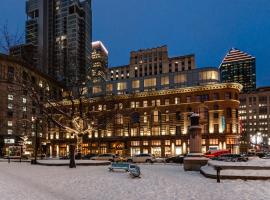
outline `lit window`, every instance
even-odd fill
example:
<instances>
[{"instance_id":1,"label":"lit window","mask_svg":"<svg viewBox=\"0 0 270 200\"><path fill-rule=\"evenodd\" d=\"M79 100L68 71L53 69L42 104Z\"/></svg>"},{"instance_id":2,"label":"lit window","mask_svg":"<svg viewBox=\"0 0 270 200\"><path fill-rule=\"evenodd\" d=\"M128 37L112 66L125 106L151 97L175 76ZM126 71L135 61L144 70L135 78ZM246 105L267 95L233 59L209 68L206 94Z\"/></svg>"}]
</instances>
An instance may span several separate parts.
<instances>
[{"instance_id":1,"label":"lit window","mask_svg":"<svg viewBox=\"0 0 270 200\"><path fill-rule=\"evenodd\" d=\"M112 92L113 89L113 85L111 84L107 84L106 87L107 92Z\"/></svg>"},{"instance_id":2,"label":"lit window","mask_svg":"<svg viewBox=\"0 0 270 200\"><path fill-rule=\"evenodd\" d=\"M96 94L102 92L102 90L101 86L95 86L92 88L93 94Z\"/></svg>"},{"instance_id":3,"label":"lit window","mask_svg":"<svg viewBox=\"0 0 270 200\"><path fill-rule=\"evenodd\" d=\"M28 99L24 98L22 99L23 103L26 103L28 101L26 100Z\"/></svg>"},{"instance_id":4,"label":"lit window","mask_svg":"<svg viewBox=\"0 0 270 200\"><path fill-rule=\"evenodd\" d=\"M8 100L13 100L13 95L8 94L10 95L8 95Z\"/></svg>"},{"instance_id":5,"label":"lit window","mask_svg":"<svg viewBox=\"0 0 270 200\"><path fill-rule=\"evenodd\" d=\"M152 135L156 135L154 136L160 135L160 127L153 127L152 130Z\"/></svg>"},{"instance_id":6,"label":"lit window","mask_svg":"<svg viewBox=\"0 0 270 200\"><path fill-rule=\"evenodd\" d=\"M186 74L178 74L174 76L174 83L185 83L187 80Z\"/></svg>"},{"instance_id":7,"label":"lit window","mask_svg":"<svg viewBox=\"0 0 270 200\"><path fill-rule=\"evenodd\" d=\"M144 123L147 123L147 113L145 111L144 114L143 119Z\"/></svg>"},{"instance_id":8,"label":"lit window","mask_svg":"<svg viewBox=\"0 0 270 200\"><path fill-rule=\"evenodd\" d=\"M143 145L146 146L148 146L148 141L143 141Z\"/></svg>"},{"instance_id":9,"label":"lit window","mask_svg":"<svg viewBox=\"0 0 270 200\"><path fill-rule=\"evenodd\" d=\"M156 106L160 106L161 102L160 104L160 99L157 99L156 102Z\"/></svg>"},{"instance_id":10,"label":"lit window","mask_svg":"<svg viewBox=\"0 0 270 200\"><path fill-rule=\"evenodd\" d=\"M131 108L135 108L135 103L136 102L132 101L130 106Z\"/></svg>"},{"instance_id":11,"label":"lit window","mask_svg":"<svg viewBox=\"0 0 270 200\"><path fill-rule=\"evenodd\" d=\"M23 107L23 111L26 112L27 110L27 109L24 105Z\"/></svg>"},{"instance_id":12,"label":"lit window","mask_svg":"<svg viewBox=\"0 0 270 200\"><path fill-rule=\"evenodd\" d=\"M133 81L132 82L132 88L139 88L140 86L140 81L139 80L135 80Z\"/></svg>"},{"instance_id":13,"label":"lit window","mask_svg":"<svg viewBox=\"0 0 270 200\"><path fill-rule=\"evenodd\" d=\"M123 104L121 103L119 103L119 108L120 110L123 109Z\"/></svg>"},{"instance_id":14,"label":"lit window","mask_svg":"<svg viewBox=\"0 0 270 200\"><path fill-rule=\"evenodd\" d=\"M177 146L181 145L181 140L176 140L175 143Z\"/></svg>"},{"instance_id":15,"label":"lit window","mask_svg":"<svg viewBox=\"0 0 270 200\"><path fill-rule=\"evenodd\" d=\"M165 99L165 105L169 105L170 104L170 100L169 99Z\"/></svg>"},{"instance_id":16,"label":"lit window","mask_svg":"<svg viewBox=\"0 0 270 200\"><path fill-rule=\"evenodd\" d=\"M143 101L143 107L147 107L148 105L148 101Z\"/></svg>"},{"instance_id":17,"label":"lit window","mask_svg":"<svg viewBox=\"0 0 270 200\"><path fill-rule=\"evenodd\" d=\"M144 82L144 87L152 87L156 86L156 78L151 78L149 79L145 79Z\"/></svg>"},{"instance_id":18,"label":"lit window","mask_svg":"<svg viewBox=\"0 0 270 200\"><path fill-rule=\"evenodd\" d=\"M168 85L169 83L169 76L164 76L166 77L161 77L161 85Z\"/></svg>"},{"instance_id":19,"label":"lit window","mask_svg":"<svg viewBox=\"0 0 270 200\"><path fill-rule=\"evenodd\" d=\"M131 146L140 146L140 141L131 141Z\"/></svg>"},{"instance_id":20,"label":"lit window","mask_svg":"<svg viewBox=\"0 0 270 200\"><path fill-rule=\"evenodd\" d=\"M125 90L126 88L126 82L121 82L117 83L117 87L116 85L118 91L121 90Z\"/></svg>"},{"instance_id":21,"label":"lit window","mask_svg":"<svg viewBox=\"0 0 270 200\"><path fill-rule=\"evenodd\" d=\"M157 146L161 145L161 141L159 140L153 140L152 143L153 146Z\"/></svg>"},{"instance_id":22,"label":"lit window","mask_svg":"<svg viewBox=\"0 0 270 200\"><path fill-rule=\"evenodd\" d=\"M13 122L12 121L8 121L8 126L11 127L13 126Z\"/></svg>"},{"instance_id":23,"label":"lit window","mask_svg":"<svg viewBox=\"0 0 270 200\"><path fill-rule=\"evenodd\" d=\"M9 103L8 105L8 109L12 109L13 108L13 104Z\"/></svg>"},{"instance_id":24,"label":"lit window","mask_svg":"<svg viewBox=\"0 0 270 200\"><path fill-rule=\"evenodd\" d=\"M116 124L123 124L123 115L120 115L120 114L116 116Z\"/></svg>"},{"instance_id":25,"label":"lit window","mask_svg":"<svg viewBox=\"0 0 270 200\"><path fill-rule=\"evenodd\" d=\"M218 78L219 76L217 71L202 71L204 72L199 72L199 80L218 80Z\"/></svg>"},{"instance_id":26,"label":"lit window","mask_svg":"<svg viewBox=\"0 0 270 200\"><path fill-rule=\"evenodd\" d=\"M12 135L13 134L13 130L9 129L7 131L8 135Z\"/></svg>"},{"instance_id":27,"label":"lit window","mask_svg":"<svg viewBox=\"0 0 270 200\"><path fill-rule=\"evenodd\" d=\"M180 99L181 98L177 97L175 99L175 104L180 104Z\"/></svg>"},{"instance_id":28,"label":"lit window","mask_svg":"<svg viewBox=\"0 0 270 200\"><path fill-rule=\"evenodd\" d=\"M101 111L102 111L102 105L98 105L98 110Z\"/></svg>"},{"instance_id":29,"label":"lit window","mask_svg":"<svg viewBox=\"0 0 270 200\"><path fill-rule=\"evenodd\" d=\"M155 122L159 122L159 111L154 111L153 114L153 121Z\"/></svg>"},{"instance_id":30,"label":"lit window","mask_svg":"<svg viewBox=\"0 0 270 200\"><path fill-rule=\"evenodd\" d=\"M43 82L41 80L39 83L40 88L41 87L43 87Z\"/></svg>"}]
</instances>

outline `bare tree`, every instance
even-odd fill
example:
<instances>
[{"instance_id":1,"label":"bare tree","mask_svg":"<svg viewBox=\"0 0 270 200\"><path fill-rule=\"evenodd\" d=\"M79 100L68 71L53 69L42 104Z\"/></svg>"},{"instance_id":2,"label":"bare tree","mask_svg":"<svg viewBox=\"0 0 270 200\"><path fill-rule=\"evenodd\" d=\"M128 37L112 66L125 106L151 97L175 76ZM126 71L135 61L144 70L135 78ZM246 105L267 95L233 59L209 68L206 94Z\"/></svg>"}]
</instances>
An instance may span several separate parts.
<instances>
[{"instance_id":1,"label":"bare tree","mask_svg":"<svg viewBox=\"0 0 270 200\"><path fill-rule=\"evenodd\" d=\"M65 90L64 95L59 99L52 98L50 88L46 85L41 85L32 81L30 76L26 74L17 74L12 80L17 87L15 87L17 91L27 91L27 94L34 103L39 111L40 115L36 116L36 119L34 119L36 126L40 122L42 122L45 128L47 122L53 123L57 127L65 132L75 136L75 144L72 146L76 146L78 154L80 158L82 152L82 148L83 136L92 132L92 127L88 117L84 109L86 104L88 104L88 100L85 95L86 93L86 86L84 82L74 84L75 88L69 90ZM70 168L76 167L74 156L75 147L70 148ZM37 149L35 146L35 162L37 155ZM35 138L37 138L37 129ZM37 147L37 139L35 145Z\"/></svg>"},{"instance_id":2,"label":"bare tree","mask_svg":"<svg viewBox=\"0 0 270 200\"><path fill-rule=\"evenodd\" d=\"M15 46L22 43L23 41L23 34L20 32L18 28L17 28L15 32L13 33L9 30L8 21L6 21L0 28L0 51L4 53L8 54L11 47Z\"/></svg>"}]
</instances>

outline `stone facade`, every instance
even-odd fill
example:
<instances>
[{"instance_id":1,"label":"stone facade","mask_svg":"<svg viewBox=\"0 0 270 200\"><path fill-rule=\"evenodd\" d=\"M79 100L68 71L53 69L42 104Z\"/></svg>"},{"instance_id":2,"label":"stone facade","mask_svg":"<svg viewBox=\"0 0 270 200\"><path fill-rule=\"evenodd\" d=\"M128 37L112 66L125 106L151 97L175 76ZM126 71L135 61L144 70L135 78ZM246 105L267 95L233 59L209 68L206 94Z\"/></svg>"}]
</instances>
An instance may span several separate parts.
<instances>
[{"instance_id":1,"label":"stone facade","mask_svg":"<svg viewBox=\"0 0 270 200\"><path fill-rule=\"evenodd\" d=\"M85 102L84 109L93 127L93 132L83 138L83 154L94 153L116 153L122 155L132 155L140 153L150 153L159 156L169 156L177 154L184 154L189 152L189 129L190 123L189 116L191 112L200 113L200 125L202 129L202 152L206 152L209 149L230 149L235 153L239 152L239 124L238 119L239 97L239 93L242 87L240 84L230 83L225 83L221 84L216 84L155 91L132 94L97 97ZM51 127L48 133L47 137L50 141L47 154L51 156L63 156L69 153L68 144L75 143L75 137L56 127Z\"/></svg>"},{"instance_id":2,"label":"stone facade","mask_svg":"<svg viewBox=\"0 0 270 200\"><path fill-rule=\"evenodd\" d=\"M58 99L60 93L61 85L48 76L39 72L35 69L19 60L11 56L1 55L0 56L0 142L0 149L2 149L2 154L5 154L7 150L6 147L13 145L18 145L21 140L20 137L24 136L28 136L30 140L28 144L32 144L31 138L33 137L35 130L35 125L32 119L41 116L39 108L37 104L33 102L31 97L32 93L24 85L28 84L30 80L34 87L40 88L36 91L38 92L43 89L49 92L51 99ZM42 125L40 125L38 129L38 135L42 138L43 136ZM41 94L40 101L43 98Z\"/></svg>"}]
</instances>

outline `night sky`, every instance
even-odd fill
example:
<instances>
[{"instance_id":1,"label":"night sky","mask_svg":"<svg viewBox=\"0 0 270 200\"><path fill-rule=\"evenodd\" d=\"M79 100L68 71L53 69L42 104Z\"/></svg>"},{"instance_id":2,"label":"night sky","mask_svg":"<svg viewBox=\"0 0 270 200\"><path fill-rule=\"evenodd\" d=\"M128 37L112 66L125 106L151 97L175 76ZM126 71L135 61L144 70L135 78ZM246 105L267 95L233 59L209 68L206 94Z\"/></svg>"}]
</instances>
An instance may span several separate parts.
<instances>
[{"instance_id":1,"label":"night sky","mask_svg":"<svg viewBox=\"0 0 270 200\"><path fill-rule=\"evenodd\" d=\"M269 63L270 55L270 0L172 0L93 0L93 40L102 40L109 51L110 66L115 66L129 63L129 51L165 45L168 45L170 56L175 56L196 53L197 67L214 66L218 67L222 59L230 48L234 47L247 52L256 57L257 61L257 85L260 86L270 85L270 67ZM18 29L24 32L24 24L26 17L24 13L25 9L25 0L0 0L0 25L8 20L11 31Z\"/></svg>"}]
</instances>

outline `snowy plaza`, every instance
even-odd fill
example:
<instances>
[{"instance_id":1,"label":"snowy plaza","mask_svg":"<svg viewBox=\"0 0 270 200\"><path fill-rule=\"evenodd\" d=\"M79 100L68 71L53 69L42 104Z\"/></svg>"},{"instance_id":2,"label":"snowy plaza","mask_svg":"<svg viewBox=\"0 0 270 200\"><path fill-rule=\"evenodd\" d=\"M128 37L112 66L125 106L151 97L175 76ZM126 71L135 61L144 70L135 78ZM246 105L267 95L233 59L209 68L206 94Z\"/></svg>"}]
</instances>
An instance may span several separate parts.
<instances>
[{"instance_id":1,"label":"snowy plaza","mask_svg":"<svg viewBox=\"0 0 270 200\"><path fill-rule=\"evenodd\" d=\"M139 164L142 174L141 178L131 178L128 173L122 171L108 172L108 166L78 166L74 169L70 169L66 166L59 167L31 165L28 163L0 162L0 200L14 199L29 200L66 200L85 199L89 200L124 199L136 200L169 199L182 199L195 200L200 199L204 200L217 199L223 199L221 200L232 199L245 200L249 199L264 200L269 199L270 193L270 181L265 181L221 180L221 183L217 183L215 179L207 179L198 172L185 172L182 165L172 164Z\"/></svg>"}]
</instances>

